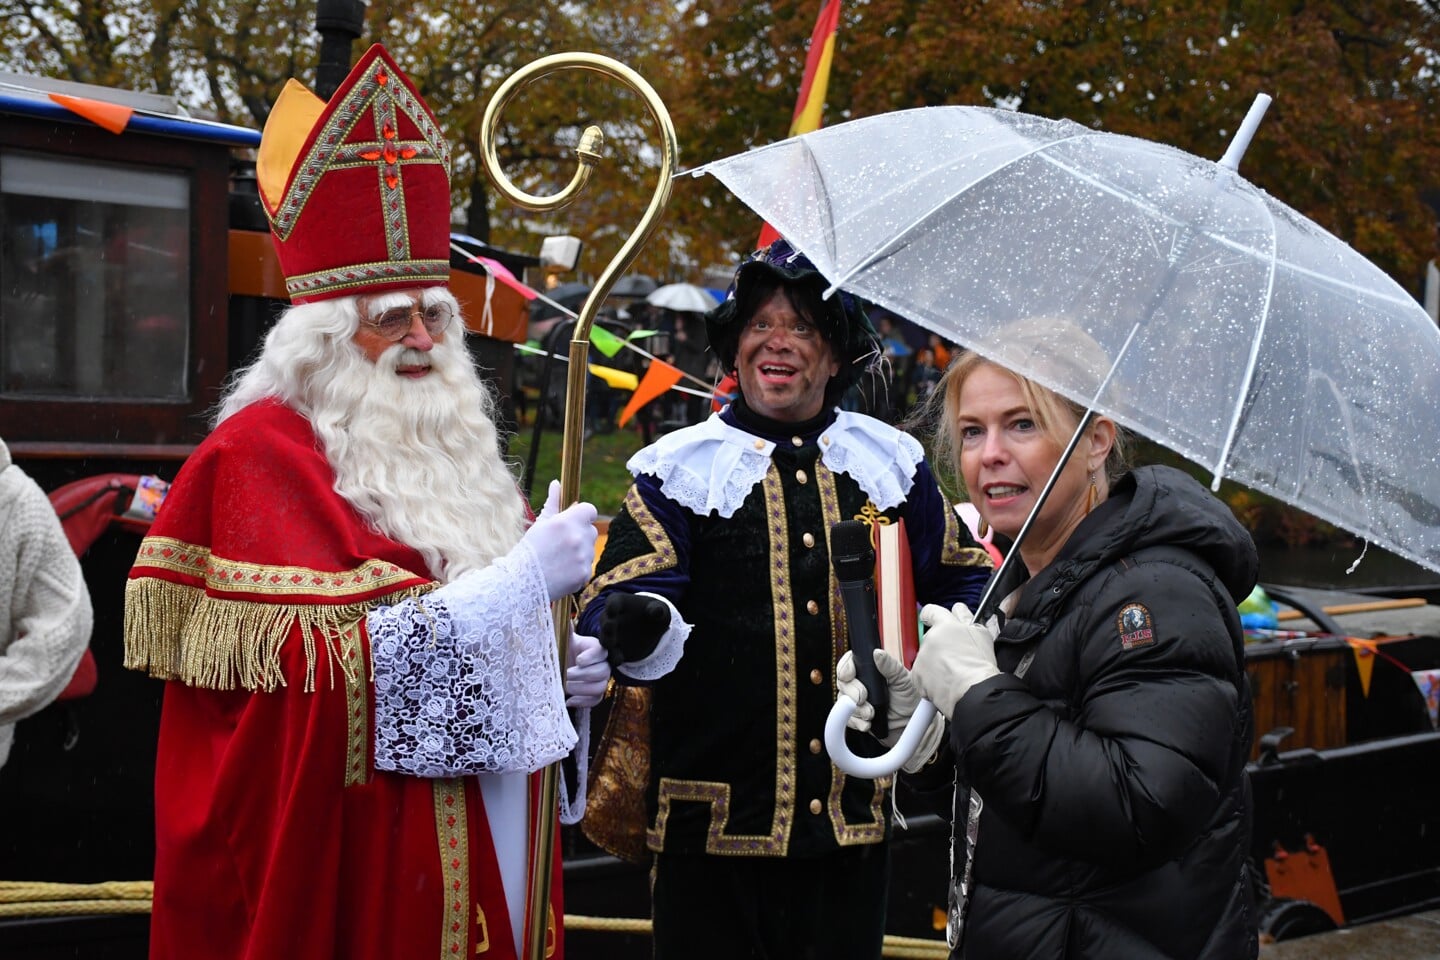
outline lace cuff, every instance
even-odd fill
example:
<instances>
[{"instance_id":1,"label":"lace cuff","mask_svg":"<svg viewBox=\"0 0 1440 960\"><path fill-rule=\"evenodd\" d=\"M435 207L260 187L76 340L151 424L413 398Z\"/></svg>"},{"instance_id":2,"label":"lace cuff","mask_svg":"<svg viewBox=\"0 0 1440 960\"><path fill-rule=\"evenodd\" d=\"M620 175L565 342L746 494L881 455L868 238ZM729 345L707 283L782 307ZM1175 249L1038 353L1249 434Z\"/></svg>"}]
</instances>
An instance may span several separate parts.
<instances>
[{"instance_id":1,"label":"lace cuff","mask_svg":"<svg viewBox=\"0 0 1440 960\"><path fill-rule=\"evenodd\" d=\"M576 795L572 798L564 771L557 777L559 789L558 818L563 825L572 825L580 822L583 817L587 800L588 760L589 752L591 707L574 710L575 727L578 731L578 743L572 751L577 771Z\"/></svg>"},{"instance_id":2,"label":"lace cuff","mask_svg":"<svg viewBox=\"0 0 1440 960\"><path fill-rule=\"evenodd\" d=\"M567 715L552 621L543 575L529 550L516 551L425 596L372 611L367 617L374 677L376 768L427 777L447 777L480 773L530 773L569 754L578 739Z\"/></svg>"},{"instance_id":3,"label":"lace cuff","mask_svg":"<svg viewBox=\"0 0 1440 960\"><path fill-rule=\"evenodd\" d=\"M692 629L692 625L688 624L670 601L664 597L654 593L641 591L637 595L658 599L665 604L670 614L670 624L653 651L643 659L623 664L615 669L633 679L648 682L659 679L673 670L683 656L685 643Z\"/></svg>"}]
</instances>

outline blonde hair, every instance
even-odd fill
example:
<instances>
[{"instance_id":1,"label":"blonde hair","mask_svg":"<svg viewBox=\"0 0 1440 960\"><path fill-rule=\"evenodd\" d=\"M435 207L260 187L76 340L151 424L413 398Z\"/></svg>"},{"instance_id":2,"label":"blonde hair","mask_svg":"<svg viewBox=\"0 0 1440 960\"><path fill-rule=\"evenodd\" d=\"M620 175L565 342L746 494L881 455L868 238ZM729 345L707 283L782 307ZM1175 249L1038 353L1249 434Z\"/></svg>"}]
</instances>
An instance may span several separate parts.
<instances>
[{"instance_id":1,"label":"blonde hair","mask_svg":"<svg viewBox=\"0 0 1440 960\"><path fill-rule=\"evenodd\" d=\"M961 489L959 420L961 392L970 375L986 364L1011 375L1019 386L1027 406L1041 431L1062 451L1085 413L1086 407L1025 376L1015 373L1000 357L1038 364L1039 368L1098 386L1111 366L1101 346L1071 321L1051 318L1030 318L1007 326L979 351L968 349L956 355L933 391L927 417L935 419L934 446L936 460L949 466ZM1113 443L1102 469L1110 485L1129 469L1127 443L1123 432L1117 425Z\"/></svg>"}]
</instances>

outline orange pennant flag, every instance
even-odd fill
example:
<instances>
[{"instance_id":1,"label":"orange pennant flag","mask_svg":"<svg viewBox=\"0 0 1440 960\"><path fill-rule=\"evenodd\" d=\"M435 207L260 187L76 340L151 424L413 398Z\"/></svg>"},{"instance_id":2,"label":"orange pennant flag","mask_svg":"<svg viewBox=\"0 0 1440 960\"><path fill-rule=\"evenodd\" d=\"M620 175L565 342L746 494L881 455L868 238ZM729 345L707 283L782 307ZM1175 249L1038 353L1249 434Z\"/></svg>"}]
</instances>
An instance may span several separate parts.
<instances>
[{"instance_id":1,"label":"orange pennant flag","mask_svg":"<svg viewBox=\"0 0 1440 960\"><path fill-rule=\"evenodd\" d=\"M1374 667L1377 648L1376 643L1352 638L1346 640L1352 648L1362 689L1362 696L1368 698L1369 688Z\"/></svg>"},{"instance_id":2,"label":"orange pennant flag","mask_svg":"<svg viewBox=\"0 0 1440 960\"><path fill-rule=\"evenodd\" d=\"M57 93L49 93L50 99L82 117L115 134L123 132L133 114L133 108L117 104L86 98Z\"/></svg>"},{"instance_id":3,"label":"orange pennant flag","mask_svg":"<svg viewBox=\"0 0 1440 960\"><path fill-rule=\"evenodd\" d=\"M839 22L841 0L824 0L811 38L802 80L788 136L794 136L819 129L822 123L822 111L826 97ZM757 241L757 249L766 249L779 235L769 223L764 223Z\"/></svg>"},{"instance_id":4,"label":"orange pennant flag","mask_svg":"<svg viewBox=\"0 0 1440 960\"><path fill-rule=\"evenodd\" d=\"M665 393L681 379L682 373L679 369L659 359L652 361L631 398L619 415L618 423L622 427L644 405Z\"/></svg>"}]
</instances>

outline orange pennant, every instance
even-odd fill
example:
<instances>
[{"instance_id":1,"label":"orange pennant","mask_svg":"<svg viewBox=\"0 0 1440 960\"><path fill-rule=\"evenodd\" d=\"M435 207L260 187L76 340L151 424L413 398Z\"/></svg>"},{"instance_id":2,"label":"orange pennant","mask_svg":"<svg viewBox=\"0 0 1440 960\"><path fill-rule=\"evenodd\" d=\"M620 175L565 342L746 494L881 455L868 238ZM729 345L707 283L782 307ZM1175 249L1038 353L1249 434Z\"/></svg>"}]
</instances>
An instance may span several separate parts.
<instances>
[{"instance_id":1,"label":"orange pennant","mask_svg":"<svg viewBox=\"0 0 1440 960\"><path fill-rule=\"evenodd\" d=\"M631 398L619 415L619 425L623 427L632 416L644 405L665 393L681 379L683 373L677 368L658 359L651 363Z\"/></svg>"},{"instance_id":2,"label":"orange pennant","mask_svg":"<svg viewBox=\"0 0 1440 960\"><path fill-rule=\"evenodd\" d=\"M1348 638L1347 641L1352 648L1362 689L1362 696L1368 697L1369 688L1374 667L1377 646L1374 642Z\"/></svg>"},{"instance_id":3,"label":"orange pennant","mask_svg":"<svg viewBox=\"0 0 1440 960\"><path fill-rule=\"evenodd\" d=\"M58 93L49 93L50 99L82 117L115 134L123 133L133 113L133 108L117 104Z\"/></svg>"}]
</instances>

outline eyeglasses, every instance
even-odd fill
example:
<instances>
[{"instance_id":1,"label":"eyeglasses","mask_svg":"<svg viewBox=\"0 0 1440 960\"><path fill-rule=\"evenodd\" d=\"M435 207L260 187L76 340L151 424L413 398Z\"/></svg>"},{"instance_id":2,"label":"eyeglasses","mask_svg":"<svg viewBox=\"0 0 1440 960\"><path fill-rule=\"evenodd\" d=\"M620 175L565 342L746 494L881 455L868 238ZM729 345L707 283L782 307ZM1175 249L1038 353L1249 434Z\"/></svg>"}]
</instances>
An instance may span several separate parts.
<instances>
[{"instance_id":1,"label":"eyeglasses","mask_svg":"<svg viewBox=\"0 0 1440 960\"><path fill-rule=\"evenodd\" d=\"M406 336L412 325L412 318L419 314L426 332L432 337L443 333L448 327L455 313L448 303L440 302L423 307L410 306L393 308L385 311L377 317L367 318L362 322L376 330L381 336L390 341L397 342Z\"/></svg>"}]
</instances>

